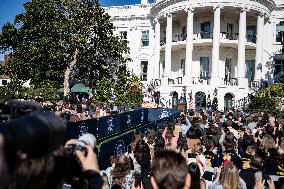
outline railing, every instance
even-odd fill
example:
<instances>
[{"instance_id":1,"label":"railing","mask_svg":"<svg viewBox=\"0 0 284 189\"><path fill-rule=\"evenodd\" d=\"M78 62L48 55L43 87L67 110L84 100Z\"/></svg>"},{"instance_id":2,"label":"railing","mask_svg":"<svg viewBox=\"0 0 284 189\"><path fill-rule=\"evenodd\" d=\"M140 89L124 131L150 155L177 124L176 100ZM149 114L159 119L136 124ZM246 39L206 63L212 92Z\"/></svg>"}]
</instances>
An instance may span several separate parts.
<instances>
[{"instance_id":1,"label":"railing","mask_svg":"<svg viewBox=\"0 0 284 189\"><path fill-rule=\"evenodd\" d=\"M168 78L168 85L182 84L182 79L184 78L180 77L178 77L174 79L170 78Z\"/></svg>"},{"instance_id":2,"label":"railing","mask_svg":"<svg viewBox=\"0 0 284 189\"><path fill-rule=\"evenodd\" d=\"M260 80L262 81L251 81L249 82L249 86L252 90L256 91L260 89L264 88L268 86L268 83L266 81Z\"/></svg>"},{"instance_id":3,"label":"railing","mask_svg":"<svg viewBox=\"0 0 284 189\"><path fill-rule=\"evenodd\" d=\"M246 38L247 38L247 42L256 43L256 36L255 35L251 36L253 35L247 35Z\"/></svg>"},{"instance_id":4,"label":"railing","mask_svg":"<svg viewBox=\"0 0 284 189\"><path fill-rule=\"evenodd\" d=\"M204 78L196 77L192 77L192 82L191 83L195 85L209 85L209 81L210 77Z\"/></svg>"},{"instance_id":5,"label":"railing","mask_svg":"<svg viewBox=\"0 0 284 189\"><path fill-rule=\"evenodd\" d=\"M221 32L221 39L232 40L238 40L238 38L239 34L237 33L231 33L225 32Z\"/></svg>"},{"instance_id":6,"label":"railing","mask_svg":"<svg viewBox=\"0 0 284 189\"><path fill-rule=\"evenodd\" d=\"M160 40L160 46L162 46L166 44L166 38L162 38L164 39Z\"/></svg>"},{"instance_id":7,"label":"railing","mask_svg":"<svg viewBox=\"0 0 284 189\"><path fill-rule=\"evenodd\" d=\"M154 86L161 86L161 79L155 79L154 82Z\"/></svg>"},{"instance_id":8,"label":"railing","mask_svg":"<svg viewBox=\"0 0 284 189\"><path fill-rule=\"evenodd\" d=\"M238 80L235 78L222 78L222 81L224 85L237 86L238 86Z\"/></svg>"},{"instance_id":9,"label":"railing","mask_svg":"<svg viewBox=\"0 0 284 189\"><path fill-rule=\"evenodd\" d=\"M140 76L140 80L143 81L147 81L147 73L142 73Z\"/></svg>"},{"instance_id":10,"label":"railing","mask_svg":"<svg viewBox=\"0 0 284 189\"><path fill-rule=\"evenodd\" d=\"M181 41L185 41L187 37L187 34L184 33L179 35L174 35L172 41L173 42Z\"/></svg>"}]
</instances>

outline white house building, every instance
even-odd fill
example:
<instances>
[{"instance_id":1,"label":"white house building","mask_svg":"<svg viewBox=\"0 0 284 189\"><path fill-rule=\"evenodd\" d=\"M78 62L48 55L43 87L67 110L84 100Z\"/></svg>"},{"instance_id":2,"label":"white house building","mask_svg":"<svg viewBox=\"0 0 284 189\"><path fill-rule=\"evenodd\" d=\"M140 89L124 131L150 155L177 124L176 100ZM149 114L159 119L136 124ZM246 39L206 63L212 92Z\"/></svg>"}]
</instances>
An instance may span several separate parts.
<instances>
[{"instance_id":1,"label":"white house building","mask_svg":"<svg viewBox=\"0 0 284 189\"><path fill-rule=\"evenodd\" d=\"M115 28L114 33L127 43L130 50L129 56L132 60L128 65L129 70L140 76L143 83L158 92L164 104L170 107L176 105L178 99L185 96L188 101L191 93L197 106L205 106L208 99L212 100L215 95L218 99L219 109L227 109L238 105L239 100L258 89L263 81L268 84L283 81L284 73L284 62L281 58L282 40L281 31L284 31L284 0L158 0L154 3L150 3L146 0L142 0L141 4L135 5L105 7L106 12L110 15Z\"/></svg>"}]
</instances>

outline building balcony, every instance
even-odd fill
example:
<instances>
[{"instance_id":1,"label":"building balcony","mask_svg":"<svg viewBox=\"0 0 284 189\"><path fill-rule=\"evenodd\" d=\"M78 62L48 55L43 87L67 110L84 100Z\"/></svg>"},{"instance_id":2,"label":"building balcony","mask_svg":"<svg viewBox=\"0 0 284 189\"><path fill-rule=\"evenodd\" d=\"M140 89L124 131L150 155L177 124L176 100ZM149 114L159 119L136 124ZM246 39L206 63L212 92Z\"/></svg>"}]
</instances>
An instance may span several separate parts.
<instances>
[{"instance_id":1,"label":"building balcony","mask_svg":"<svg viewBox=\"0 0 284 189\"><path fill-rule=\"evenodd\" d=\"M238 86L238 79L234 78L222 78L222 85L229 86Z\"/></svg>"},{"instance_id":2,"label":"building balcony","mask_svg":"<svg viewBox=\"0 0 284 189\"><path fill-rule=\"evenodd\" d=\"M235 33L221 32L220 35L220 46L235 48L238 48L238 40L239 34ZM213 38L213 33L207 33L201 32L199 33L195 33L193 36L193 42L194 46L206 45L207 46L212 46ZM174 48L177 46L185 47L186 43L187 35L185 34L177 34L172 36L172 47ZM247 39L246 45L246 49L255 49L256 47L256 36L253 36L249 35L245 38ZM164 49L166 45L166 39L164 36L164 38L160 40L160 43L161 49Z\"/></svg>"},{"instance_id":3,"label":"building balcony","mask_svg":"<svg viewBox=\"0 0 284 189\"><path fill-rule=\"evenodd\" d=\"M185 86L200 85L198 86L210 85L211 81L211 77L192 77L188 79L189 78L183 77L179 77L175 78L169 78L167 79L167 83L162 84L161 79L155 79L154 82L154 86L159 86L163 85L170 86ZM226 87L233 86L237 86L239 85L238 80L237 78L221 78L221 83L217 84L221 87L221 86ZM250 87L252 84L251 82Z\"/></svg>"}]
</instances>

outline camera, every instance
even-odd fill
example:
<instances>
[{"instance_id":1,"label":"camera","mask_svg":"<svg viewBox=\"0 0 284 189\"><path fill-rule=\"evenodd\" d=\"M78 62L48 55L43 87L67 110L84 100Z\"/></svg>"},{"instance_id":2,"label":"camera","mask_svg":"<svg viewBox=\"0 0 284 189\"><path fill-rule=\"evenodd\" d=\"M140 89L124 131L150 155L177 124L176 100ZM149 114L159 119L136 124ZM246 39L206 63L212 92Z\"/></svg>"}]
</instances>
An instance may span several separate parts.
<instances>
[{"instance_id":1,"label":"camera","mask_svg":"<svg viewBox=\"0 0 284 189\"><path fill-rule=\"evenodd\" d=\"M97 141L95 136L91 134L88 133L83 135L77 140L75 144L71 144L66 147L65 146L65 151L67 158L67 169L65 179L65 183L71 184L70 185L74 188L81 188L84 184L84 177L80 162L75 153L77 150L81 151L84 156L87 156L88 152L88 150L86 147L87 144L93 148L96 146Z\"/></svg>"},{"instance_id":2,"label":"camera","mask_svg":"<svg viewBox=\"0 0 284 189\"><path fill-rule=\"evenodd\" d=\"M93 149L95 147L96 143L96 137L93 135L88 133L86 134L85 134L80 137L79 138L75 144L68 145L65 149L66 153L69 155L74 155L77 150L81 151L84 156L87 156L88 151L87 150L86 145L90 145Z\"/></svg>"}]
</instances>

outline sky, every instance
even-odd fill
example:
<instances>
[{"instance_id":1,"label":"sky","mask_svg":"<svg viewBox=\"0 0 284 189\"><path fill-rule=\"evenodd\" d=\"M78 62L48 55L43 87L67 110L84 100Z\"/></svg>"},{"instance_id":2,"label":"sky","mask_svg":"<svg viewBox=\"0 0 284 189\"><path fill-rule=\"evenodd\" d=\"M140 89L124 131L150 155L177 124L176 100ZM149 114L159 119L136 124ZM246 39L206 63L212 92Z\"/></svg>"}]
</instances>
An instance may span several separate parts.
<instances>
[{"instance_id":1,"label":"sky","mask_svg":"<svg viewBox=\"0 0 284 189\"><path fill-rule=\"evenodd\" d=\"M24 11L23 4L29 1L27 0L0 0L0 29L2 29L2 27L5 23L9 22L13 23L14 19L16 15L23 12ZM138 4L142 1L140 0L99 0L102 6L106 7L111 6L129 5L134 4ZM0 60L4 59L3 58L3 56L1 53L0 55ZM149 2L153 2L153 0L149 0Z\"/></svg>"}]
</instances>

